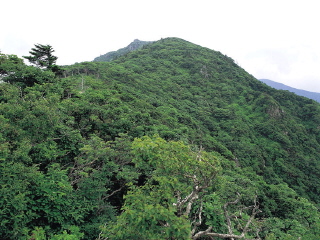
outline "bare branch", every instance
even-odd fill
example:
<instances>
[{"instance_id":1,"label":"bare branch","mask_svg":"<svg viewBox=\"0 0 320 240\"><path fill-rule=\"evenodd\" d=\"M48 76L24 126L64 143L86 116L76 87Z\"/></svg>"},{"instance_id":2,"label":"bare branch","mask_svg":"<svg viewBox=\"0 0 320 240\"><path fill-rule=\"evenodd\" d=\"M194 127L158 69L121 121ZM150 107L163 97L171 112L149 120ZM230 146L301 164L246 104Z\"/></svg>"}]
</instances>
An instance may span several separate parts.
<instances>
[{"instance_id":1,"label":"bare branch","mask_svg":"<svg viewBox=\"0 0 320 240\"><path fill-rule=\"evenodd\" d=\"M193 240L197 239L202 236L215 237L234 240L235 239L243 239L248 231L250 225L255 217L258 213L262 212L259 208L259 206L257 202L257 196L255 196L254 201L254 205L241 209L242 212L242 210L252 208L251 216L250 217L245 226L242 230L242 234L238 235L233 234L233 232L231 218L235 218L238 219L237 216L230 216L227 209L228 206L231 205L237 204L240 200L240 195L238 192L238 196L236 200L231 202L227 202L223 207L228 229L228 234L224 234L212 232L212 227L210 227L206 230L205 231L201 231L195 234L195 226L192 231L192 238ZM256 234L257 236L256 240L257 239L261 239L258 234L260 230L257 230Z\"/></svg>"},{"instance_id":2,"label":"bare branch","mask_svg":"<svg viewBox=\"0 0 320 240\"><path fill-rule=\"evenodd\" d=\"M202 213L203 207L203 203L201 200L201 203L196 215L193 222L192 221L191 226L193 226L193 228L191 232L191 235L195 235L194 234L198 226L200 226L202 223ZM197 218L198 216L198 220L197 222Z\"/></svg>"},{"instance_id":3,"label":"bare branch","mask_svg":"<svg viewBox=\"0 0 320 240\"><path fill-rule=\"evenodd\" d=\"M126 185L121 186L119 189L114 190L113 192L102 198L102 200L104 200L112 196L123 189Z\"/></svg>"},{"instance_id":4,"label":"bare branch","mask_svg":"<svg viewBox=\"0 0 320 240\"><path fill-rule=\"evenodd\" d=\"M200 238L198 237L206 236L217 237L226 239L227 238L240 239L244 237L244 234L239 235L229 234L212 233L212 231L211 233L212 227L209 227L207 230L203 231L201 231L196 234L191 238L194 240Z\"/></svg>"},{"instance_id":5,"label":"bare branch","mask_svg":"<svg viewBox=\"0 0 320 240\"><path fill-rule=\"evenodd\" d=\"M256 200L257 196L255 196L253 208L251 216L244 228L243 231L244 234L247 233L249 226L250 225L252 221L258 213L263 212L259 209L259 205L258 205Z\"/></svg>"},{"instance_id":6,"label":"bare branch","mask_svg":"<svg viewBox=\"0 0 320 240\"><path fill-rule=\"evenodd\" d=\"M207 230L198 232L197 234L193 235L192 239L194 240L202 236L206 235L211 232L212 228L213 227L209 227Z\"/></svg>"},{"instance_id":7,"label":"bare branch","mask_svg":"<svg viewBox=\"0 0 320 240\"><path fill-rule=\"evenodd\" d=\"M192 192L183 199L181 200L180 192L179 194L178 192L177 202L178 203L174 204L177 208L178 212L178 215L186 215L188 216L191 210L193 202L199 198L199 193L205 188L201 186L199 186L199 182L196 176L194 175L192 176L187 176L193 179L195 185L194 186ZM184 213L182 210L183 205L185 205L186 203L186 207Z\"/></svg>"},{"instance_id":8,"label":"bare branch","mask_svg":"<svg viewBox=\"0 0 320 240\"><path fill-rule=\"evenodd\" d=\"M239 202L240 198L240 194L238 192L237 194L238 196L236 200L232 202L227 202L223 207L224 211L224 215L227 222L228 233L231 235L233 235L232 227L231 218L228 212L227 207L232 204L233 205L237 204ZM231 239L233 239L232 236Z\"/></svg>"}]
</instances>

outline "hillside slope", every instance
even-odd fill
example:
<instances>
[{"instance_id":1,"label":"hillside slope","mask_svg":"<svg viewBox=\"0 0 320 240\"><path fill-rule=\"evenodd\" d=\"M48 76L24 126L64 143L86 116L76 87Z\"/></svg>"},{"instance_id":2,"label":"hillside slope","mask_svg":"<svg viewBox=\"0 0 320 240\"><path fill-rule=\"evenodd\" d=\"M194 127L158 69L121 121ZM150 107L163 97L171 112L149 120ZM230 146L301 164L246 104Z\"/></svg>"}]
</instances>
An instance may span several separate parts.
<instances>
[{"instance_id":1,"label":"hillside slope","mask_svg":"<svg viewBox=\"0 0 320 240\"><path fill-rule=\"evenodd\" d=\"M158 130L161 136L171 139L176 139L183 135L183 127L187 127L188 133L185 137L198 144L202 144L205 148L219 152L231 160L237 159L237 163L243 167L251 167L259 174L270 180L280 179L286 182L301 194L319 202L319 174L316 170L319 166L320 155L319 150L319 106L310 100L299 97L293 94L275 90L263 84L248 74L230 58L212 50L200 47L179 39L173 38L159 41L114 62L107 73L109 78L123 91L146 102L149 110L141 109L141 111L152 112L170 117L172 121L163 122L164 128ZM147 124L142 126L144 132L153 127ZM132 131L137 127L134 123L130 123Z\"/></svg>"},{"instance_id":2,"label":"hillside slope","mask_svg":"<svg viewBox=\"0 0 320 240\"><path fill-rule=\"evenodd\" d=\"M265 83L269 86L279 90L286 90L294 93L300 96L303 96L314 100L318 102L320 102L320 93L314 92L312 92L304 90L293 88L289 86L267 79L258 79L261 81Z\"/></svg>"},{"instance_id":3,"label":"hillside slope","mask_svg":"<svg viewBox=\"0 0 320 240\"><path fill-rule=\"evenodd\" d=\"M146 45L141 49L125 54L110 62L84 62L65 67L63 77L57 77L51 72L24 65L13 56L1 56L0 62L4 83L0 84L0 163L0 210L4 216L0 221L0 235L5 239L160 239L231 239L297 239L301 237L311 240L319 239L320 176L320 107L316 102L289 92L276 90L259 81L242 69L230 58L220 53L177 38L168 38ZM29 85L22 85L26 79Z\"/></svg>"},{"instance_id":4,"label":"hillside slope","mask_svg":"<svg viewBox=\"0 0 320 240\"><path fill-rule=\"evenodd\" d=\"M272 181L284 181L303 195L319 202L319 190L318 171L320 155L319 151L320 129L319 106L312 101L288 92L279 91L267 86L256 79L241 68L230 58L218 52L195 45L181 39L169 38L148 45L143 49L135 51L108 64L100 65L88 63L73 66L74 69L81 68L83 73L91 73L104 79L109 86L115 86L125 95L129 105L138 111L149 116L149 120L160 118L155 127L153 121L145 122L138 118L127 123L129 134L135 137L156 132L166 139L175 139L186 138L194 143L203 145L206 149L217 151L230 160L235 160L239 166L252 168L259 174ZM142 106L136 104L137 98Z\"/></svg>"}]
</instances>

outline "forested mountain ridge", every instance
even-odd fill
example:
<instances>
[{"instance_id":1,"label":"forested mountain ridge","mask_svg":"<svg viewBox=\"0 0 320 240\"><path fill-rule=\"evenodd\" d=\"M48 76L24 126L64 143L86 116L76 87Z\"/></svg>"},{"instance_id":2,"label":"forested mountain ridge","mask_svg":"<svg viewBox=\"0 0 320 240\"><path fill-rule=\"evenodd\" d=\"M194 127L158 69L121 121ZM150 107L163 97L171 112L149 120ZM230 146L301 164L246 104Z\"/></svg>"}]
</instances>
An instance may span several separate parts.
<instances>
[{"instance_id":1,"label":"forested mountain ridge","mask_svg":"<svg viewBox=\"0 0 320 240\"><path fill-rule=\"evenodd\" d=\"M151 41L143 41L136 39L134 41L130 43L127 47L119 49L116 51L112 51L95 58L93 61L102 62L107 62L111 61L115 59L132 51L133 51L137 50L141 48L145 45L153 42Z\"/></svg>"},{"instance_id":2,"label":"forested mountain ridge","mask_svg":"<svg viewBox=\"0 0 320 240\"><path fill-rule=\"evenodd\" d=\"M314 100L318 102L320 102L320 93L307 91L305 90L298 89L285 85L281 83L276 82L268 79L258 79L261 81L267 84L267 85L279 90L286 90L294 93L300 96L303 96Z\"/></svg>"},{"instance_id":3,"label":"forested mountain ridge","mask_svg":"<svg viewBox=\"0 0 320 240\"><path fill-rule=\"evenodd\" d=\"M319 190L320 106L313 101L285 91L279 91L265 85L247 73L230 58L220 53L177 38L168 38L152 43L109 62L84 62L65 67L62 76L54 76L51 72L23 65L17 57L3 55L0 59L0 72L5 82L0 85L0 113L1 129L0 142L1 192L0 209L4 217L1 221L0 233L6 239L33 239L61 239L69 237L76 239L209 239L213 237L217 239L319 239Z\"/></svg>"}]
</instances>

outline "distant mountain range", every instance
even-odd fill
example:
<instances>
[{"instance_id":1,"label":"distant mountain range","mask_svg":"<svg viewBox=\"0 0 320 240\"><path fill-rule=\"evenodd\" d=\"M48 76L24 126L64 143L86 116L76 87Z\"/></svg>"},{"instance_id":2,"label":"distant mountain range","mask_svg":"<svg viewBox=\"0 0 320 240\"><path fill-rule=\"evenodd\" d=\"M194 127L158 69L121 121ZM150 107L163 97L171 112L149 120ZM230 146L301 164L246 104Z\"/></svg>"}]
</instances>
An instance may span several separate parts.
<instances>
[{"instance_id":1,"label":"distant mountain range","mask_svg":"<svg viewBox=\"0 0 320 240\"><path fill-rule=\"evenodd\" d=\"M96 62L109 62L119 57L128 53L139 49L143 47L144 45L152 43L154 41L142 41L138 39L136 39L132 42L126 47L119 49L116 51L112 51L100 56L95 58L93 61Z\"/></svg>"},{"instance_id":2,"label":"distant mountain range","mask_svg":"<svg viewBox=\"0 0 320 240\"><path fill-rule=\"evenodd\" d=\"M276 82L268 79L258 79L262 82L268 85L269 86L279 90L286 90L294 93L300 96L303 96L314 100L318 102L320 102L320 93L307 91L305 90L298 89L285 85L281 83Z\"/></svg>"}]
</instances>

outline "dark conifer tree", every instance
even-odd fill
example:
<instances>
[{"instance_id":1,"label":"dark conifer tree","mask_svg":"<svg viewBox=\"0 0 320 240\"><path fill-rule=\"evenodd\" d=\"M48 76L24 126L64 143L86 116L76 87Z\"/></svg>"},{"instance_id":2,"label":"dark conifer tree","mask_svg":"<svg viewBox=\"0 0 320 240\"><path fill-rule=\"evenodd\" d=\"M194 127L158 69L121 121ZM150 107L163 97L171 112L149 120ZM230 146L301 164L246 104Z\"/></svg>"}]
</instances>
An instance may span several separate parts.
<instances>
[{"instance_id":1,"label":"dark conifer tree","mask_svg":"<svg viewBox=\"0 0 320 240\"><path fill-rule=\"evenodd\" d=\"M34 49L33 47L30 52L31 56L23 56L24 58L29 60L30 63L34 64L38 67L40 68L44 68L52 71L56 73L56 74L60 72L61 70L56 64L58 57L54 56L52 53L54 52L53 47L49 45L35 44L35 45Z\"/></svg>"}]
</instances>

